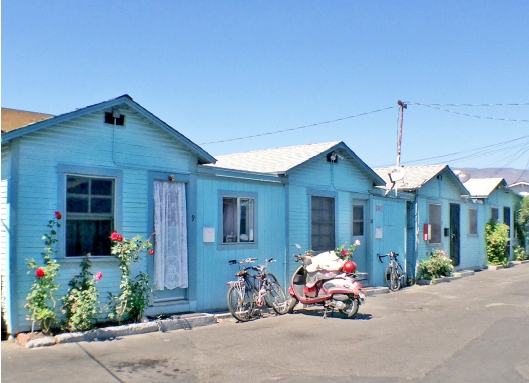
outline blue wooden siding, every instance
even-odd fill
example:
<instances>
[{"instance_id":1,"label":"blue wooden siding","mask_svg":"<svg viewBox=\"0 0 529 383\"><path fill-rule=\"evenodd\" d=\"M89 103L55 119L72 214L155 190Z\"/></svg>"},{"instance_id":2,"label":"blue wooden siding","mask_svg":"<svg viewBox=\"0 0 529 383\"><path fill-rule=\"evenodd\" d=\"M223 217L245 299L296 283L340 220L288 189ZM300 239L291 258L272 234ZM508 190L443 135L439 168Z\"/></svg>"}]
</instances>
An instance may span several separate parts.
<instances>
[{"instance_id":1,"label":"blue wooden siding","mask_svg":"<svg viewBox=\"0 0 529 383\"><path fill-rule=\"evenodd\" d=\"M406 259L406 199L400 198L393 198L395 199L377 197L373 201L372 215L373 223L373 250L370 258L372 266L370 279L373 286L383 286L386 284L384 274L386 268L388 264L388 258L382 258L383 263L380 263L377 254L386 254L392 251L399 254L399 262L405 271L407 266ZM377 228L382 231L382 238L376 238Z\"/></svg>"},{"instance_id":2,"label":"blue wooden siding","mask_svg":"<svg viewBox=\"0 0 529 383\"><path fill-rule=\"evenodd\" d=\"M278 261L269 265L269 270L277 276L283 287L286 281L285 274L285 186L278 182L269 182L252 179L243 180L234 173L233 177L217 177L200 173L198 179L196 255L197 295L197 310L206 310L225 309L227 305L226 295L228 290L227 282L236 279L235 274L239 267L235 265L229 265L228 261L234 259L239 260L250 257L258 258L257 264L263 264L265 258L273 258ZM256 194L256 217L257 223L256 246L251 247L235 244L223 245L219 243L219 236L222 208L219 197L219 192L235 195L239 192ZM203 243L203 227L211 227L215 229L215 243Z\"/></svg>"},{"instance_id":3,"label":"blue wooden siding","mask_svg":"<svg viewBox=\"0 0 529 383\"><path fill-rule=\"evenodd\" d=\"M33 257L40 261L44 244L41 237L47 230L47 224L57 210L64 206L64 190L58 190L59 181L58 166L77 166L91 169L90 175L96 175L109 169L121 169L123 176L122 194L116 196L116 203L122 214L121 227L116 228L127 238L138 234L147 237L152 231L152 227L148 227L149 207L148 184L148 172L153 170L187 174L196 171L197 158L188 151L185 146L161 129L128 108L120 108L121 112L126 115L125 126L114 127L104 123L104 112L99 112L62 123L21 137L11 142L17 171L17 182L10 187L10 193L15 193L17 200L16 223L16 246L17 256L14 262L13 275L14 289L17 293L16 304L12 305L14 318L12 332L16 332L29 329L30 323L25 320L28 311L24 307L25 299L34 277L27 274L25 259ZM93 258L93 271L103 271L104 277L98 285L102 298L107 296L107 291L118 292L120 274L114 257ZM64 241L60 241L58 259L61 267L57 281L62 286L55 296L60 297L66 292L68 280L79 270L79 260L62 258ZM140 264L134 265L133 272L147 271L147 255Z\"/></svg>"},{"instance_id":4,"label":"blue wooden siding","mask_svg":"<svg viewBox=\"0 0 529 383\"><path fill-rule=\"evenodd\" d=\"M369 191L373 189L373 181L357 166L352 161L345 159L340 159L338 163L329 163L324 155L320 157L307 163L288 174L287 209L288 213L288 252L287 259L288 265L287 269L290 276L299 266L291 255L299 252L295 246L296 242L302 247L302 251L309 250L311 245L310 230L310 197L314 195L319 196L335 197L335 220L336 224L335 239L335 246L352 242L352 210L353 200L366 201L366 234L370 235L369 215L370 197ZM369 240L363 246L367 258L371 250L371 244ZM366 258L357 262L369 267L370 263Z\"/></svg>"}]
</instances>

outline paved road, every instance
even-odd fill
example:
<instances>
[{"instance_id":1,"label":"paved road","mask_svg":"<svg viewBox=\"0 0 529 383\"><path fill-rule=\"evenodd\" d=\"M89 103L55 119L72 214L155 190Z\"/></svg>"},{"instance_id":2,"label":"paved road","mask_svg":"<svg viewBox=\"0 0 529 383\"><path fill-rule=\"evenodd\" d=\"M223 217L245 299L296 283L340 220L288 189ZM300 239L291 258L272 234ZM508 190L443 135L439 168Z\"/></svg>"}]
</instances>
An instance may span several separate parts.
<instances>
[{"instance_id":1,"label":"paved road","mask_svg":"<svg viewBox=\"0 0 529 383\"><path fill-rule=\"evenodd\" d=\"M529 263L498 271L483 271L462 279L433 286L414 286L398 292L368 298L357 319L351 320L336 318L322 319L320 312L299 313L278 317L272 316L247 323L237 323L233 320L225 320L218 324L188 331L160 332L126 337L110 341L58 345L39 349L25 349L10 342L2 342L2 382L318 382L529 382Z\"/></svg>"}]
</instances>

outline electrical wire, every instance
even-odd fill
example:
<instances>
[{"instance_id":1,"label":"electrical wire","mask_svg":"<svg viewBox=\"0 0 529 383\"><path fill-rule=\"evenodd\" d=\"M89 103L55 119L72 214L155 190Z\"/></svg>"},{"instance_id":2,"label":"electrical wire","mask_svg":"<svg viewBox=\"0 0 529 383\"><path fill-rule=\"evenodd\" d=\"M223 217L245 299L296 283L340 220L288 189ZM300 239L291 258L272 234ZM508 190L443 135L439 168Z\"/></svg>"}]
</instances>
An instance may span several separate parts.
<instances>
[{"instance_id":1,"label":"electrical wire","mask_svg":"<svg viewBox=\"0 0 529 383\"><path fill-rule=\"evenodd\" d=\"M399 106L392 106L380 109L379 109L350 116L322 122L302 126L294 128L287 129L270 132L253 135L216 141L201 143L198 145L203 145L221 143L247 139L252 138L281 133L322 125L341 121L358 117L362 116L376 113L384 111L391 109L397 108Z\"/></svg>"},{"instance_id":2,"label":"electrical wire","mask_svg":"<svg viewBox=\"0 0 529 383\"><path fill-rule=\"evenodd\" d=\"M490 117L486 116L472 115L467 113L463 113L447 109L442 108L436 105L466 106L505 106L509 105L514 106L520 106L529 105L529 103L511 104L450 104L426 104L414 102L405 102L409 105L423 106L454 114L475 118L492 120L501 121L516 122L520 122L529 123L529 120L525 119L514 119L502 118Z\"/></svg>"}]
</instances>

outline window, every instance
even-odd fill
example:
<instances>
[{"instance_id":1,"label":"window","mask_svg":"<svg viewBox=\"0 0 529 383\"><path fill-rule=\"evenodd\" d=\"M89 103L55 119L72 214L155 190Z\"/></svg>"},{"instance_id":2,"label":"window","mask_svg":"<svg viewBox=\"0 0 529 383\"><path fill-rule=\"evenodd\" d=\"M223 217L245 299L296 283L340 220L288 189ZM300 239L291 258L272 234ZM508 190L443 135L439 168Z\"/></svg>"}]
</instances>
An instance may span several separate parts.
<instances>
[{"instance_id":1,"label":"window","mask_svg":"<svg viewBox=\"0 0 529 383\"><path fill-rule=\"evenodd\" d=\"M491 208L491 220L495 222L498 222L499 220L499 209L497 208Z\"/></svg>"},{"instance_id":2,"label":"window","mask_svg":"<svg viewBox=\"0 0 529 383\"><path fill-rule=\"evenodd\" d=\"M364 206L362 205L353 205L353 236L364 236Z\"/></svg>"},{"instance_id":3,"label":"window","mask_svg":"<svg viewBox=\"0 0 529 383\"><path fill-rule=\"evenodd\" d=\"M335 198L327 197L311 196L311 249L317 251L323 251L335 248Z\"/></svg>"},{"instance_id":4,"label":"window","mask_svg":"<svg viewBox=\"0 0 529 383\"><path fill-rule=\"evenodd\" d=\"M478 234L477 223L477 209L475 208L469 208L469 235L476 235Z\"/></svg>"},{"instance_id":5,"label":"window","mask_svg":"<svg viewBox=\"0 0 529 383\"><path fill-rule=\"evenodd\" d=\"M431 234L430 243L441 243L441 204L429 204L429 223L431 226Z\"/></svg>"},{"instance_id":6,"label":"window","mask_svg":"<svg viewBox=\"0 0 529 383\"><path fill-rule=\"evenodd\" d=\"M110 236L115 225L115 180L111 178L97 178L72 175L67 175L66 196L66 256L84 256L89 253L93 256L111 255L111 243Z\"/></svg>"},{"instance_id":7,"label":"window","mask_svg":"<svg viewBox=\"0 0 529 383\"><path fill-rule=\"evenodd\" d=\"M223 227L222 231L223 235L222 243L255 243L255 202L254 198L238 197L223 197Z\"/></svg>"}]
</instances>

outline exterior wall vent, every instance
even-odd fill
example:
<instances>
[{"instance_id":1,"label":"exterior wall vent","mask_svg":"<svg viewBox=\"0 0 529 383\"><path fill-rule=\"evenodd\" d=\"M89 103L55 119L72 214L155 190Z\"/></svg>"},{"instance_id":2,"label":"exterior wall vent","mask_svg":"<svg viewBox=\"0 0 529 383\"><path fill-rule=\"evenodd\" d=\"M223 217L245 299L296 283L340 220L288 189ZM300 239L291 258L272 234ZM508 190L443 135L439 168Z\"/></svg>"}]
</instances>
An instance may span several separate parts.
<instances>
[{"instance_id":1,"label":"exterior wall vent","mask_svg":"<svg viewBox=\"0 0 529 383\"><path fill-rule=\"evenodd\" d=\"M105 123L108 124L114 125L123 126L125 121L125 115L119 113L119 111L115 111L111 112L105 112Z\"/></svg>"}]
</instances>

